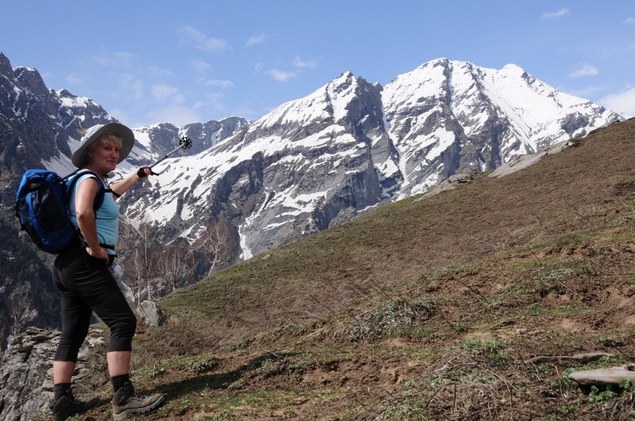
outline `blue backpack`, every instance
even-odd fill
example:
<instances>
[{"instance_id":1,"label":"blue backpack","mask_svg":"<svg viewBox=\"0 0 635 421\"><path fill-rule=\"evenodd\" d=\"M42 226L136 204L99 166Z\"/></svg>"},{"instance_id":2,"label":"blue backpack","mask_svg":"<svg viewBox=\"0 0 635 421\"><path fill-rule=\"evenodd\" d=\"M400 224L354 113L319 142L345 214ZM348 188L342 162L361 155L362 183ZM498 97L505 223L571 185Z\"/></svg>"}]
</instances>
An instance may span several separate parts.
<instances>
[{"instance_id":1,"label":"blue backpack","mask_svg":"<svg viewBox=\"0 0 635 421\"><path fill-rule=\"evenodd\" d=\"M61 177L53 171L40 169L29 169L23 175L16 194L15 212L20 224L20 229L25 231L40 249L49 253L56 254L61 252L73 244L81 236L70 220L69 213L69 205L71 194L78 179L77 175L91 174L100 180L93 172L86 170L77 170L65 177ZM106 189L100 181L99 184L100 188L96 196L94 206L95 211L101 207Z\"/></svg>"}]
</instances>

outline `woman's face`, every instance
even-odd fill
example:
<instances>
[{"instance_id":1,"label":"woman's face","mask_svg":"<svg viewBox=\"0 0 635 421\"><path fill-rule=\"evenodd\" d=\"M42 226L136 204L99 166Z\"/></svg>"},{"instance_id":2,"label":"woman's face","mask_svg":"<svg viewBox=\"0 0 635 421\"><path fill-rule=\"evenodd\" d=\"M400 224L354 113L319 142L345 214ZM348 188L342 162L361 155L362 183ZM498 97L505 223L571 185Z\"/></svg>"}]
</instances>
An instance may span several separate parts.
<instances>
[{"instance_id":1,"label":"woman's face","mask_svg":"<svg viewBox=\"0 0 635 421\"><path fill-rule=\"evenodd\" d=\"M116 169L120 154L120 148L114 140L106 139L96 147L93 154L93 163L97 170L99 170L102 174L106 174Z\"/></svg>"}]
</instances>

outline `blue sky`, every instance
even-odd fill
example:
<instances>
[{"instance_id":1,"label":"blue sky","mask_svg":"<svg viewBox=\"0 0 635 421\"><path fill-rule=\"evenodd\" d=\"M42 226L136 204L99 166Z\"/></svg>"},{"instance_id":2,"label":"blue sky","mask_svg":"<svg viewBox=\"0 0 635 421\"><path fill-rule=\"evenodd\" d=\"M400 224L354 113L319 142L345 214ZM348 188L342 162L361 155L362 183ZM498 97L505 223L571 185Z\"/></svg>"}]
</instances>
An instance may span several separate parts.
<instances>
[{"instance_id":1,"label":"blue sky","mask_svg":"<svg viewBox=\"0 0 635 421\"><path fill-rule=\"evenodd\" d=\"M428 61L441 57L470 62L483 67L499 68L509 63L517 64L537 78L565 92L591 100L619 112L635 115L635 1L559 0L237 0L126 0L70 0L46 1L22 0L3 3L0 48L14 66L36 67L50 89L67 89L73 94L92 98L120 121L134 128L166 121L178 126L238 115L254 121L285 101L304 97L348 70L372 83L386 83Z\"/></svg>"}]
</instances>

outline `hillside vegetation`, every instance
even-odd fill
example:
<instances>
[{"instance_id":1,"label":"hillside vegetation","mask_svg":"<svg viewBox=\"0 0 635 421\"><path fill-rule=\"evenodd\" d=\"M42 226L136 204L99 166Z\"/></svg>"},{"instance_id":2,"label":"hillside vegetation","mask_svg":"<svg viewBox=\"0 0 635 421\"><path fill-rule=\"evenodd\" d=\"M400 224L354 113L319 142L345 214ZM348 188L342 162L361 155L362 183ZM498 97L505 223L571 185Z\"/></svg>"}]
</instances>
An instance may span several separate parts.
<instances>
[{"instance_id":1,"label":"hillside vegetation","mask_svg":"<svg viewBox=\"0 0 635 421\"><path fill-rule=\"evenodd\" d=\"M142 389L167 393L167 404L146 419L257 420L289 419L348 420L356 419L503 420L550 419L626 420L635 418L634 387L626 382L615 388L581 388L567 377L573 371L635 362L635 122L634 118L597 131L557 154L545 156L533 166L500 178L476 175L474 182L428 197L415 197L369 211L354 221L308 237L222 271L159 302L169 319L159 328L140 327L136 339L133 378ZM111 394L103 354L93 356L90 362L93 375L80 381L87 394L97 390L108 400ZM89 414L90 419L110 419L110 405L106 402ZM587 351L611 354L588 362L567 358Z\"/></svg>"}]
</instances>

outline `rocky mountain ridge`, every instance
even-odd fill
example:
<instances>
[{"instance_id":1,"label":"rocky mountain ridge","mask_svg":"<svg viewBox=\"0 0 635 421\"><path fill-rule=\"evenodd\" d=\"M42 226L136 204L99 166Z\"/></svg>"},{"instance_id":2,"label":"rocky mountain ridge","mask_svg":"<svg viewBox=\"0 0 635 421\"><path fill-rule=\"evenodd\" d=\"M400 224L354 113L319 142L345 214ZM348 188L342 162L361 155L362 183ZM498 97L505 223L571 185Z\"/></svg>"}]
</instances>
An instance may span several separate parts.
<instances>
[{"instance_id":1,"label":"rocky mountain ridge","mask_svg":"<svg viewBox=\"0 0 635 421\"><path fill-rule=\"evenodd\" d=\"M622 117L588 101L559 92L512 64L499 70L482 68L471 63L437 59L395 79L383 88L347 71L303 99L287 102L253 123L237 117L179 127L166 123L133 130L138 141L128 160L121 165L122 172L152 161L174 147L177 139L184 134L192 138L194 146L189 155L170 158L161 164L160 174L122 198L123 211L133 225L149 224L154 244L159 251L171 246L204 250L196 256L199 274L206 273L219 252L203 248L204 236L222 229L226 246L221 264L247 258L347 220L369 208L422 192L455 174L486 171L519 156L586 133ZM15 221L11 217L12 198L24 168L44 166L65 174L72 169L69 158L85 128L114 119L93 100L62 90L48 90L37 70L21 67L13 69L8 59L0 53L0 146L2 191L0 202L5 210L2 225L9 238L16 235ZM38 299L55 303L55 294L48 274L32 279L34 271L45 274L49 258L35 253L27 241L10 240L16 253L36 257L25 265L30 271L7 274L0 295L0 314L2 337L7 338L11 326L56 325L57 308L34 307L35 293L29 285L36 282L46 286L38 292ZM12 264L7 260L0 263L5 269ZM15 310L18 302L24 303L22 310Z\"/></svg>"},{"instance_id":2,"label":"rocky mountain ridge","mask_svg":"<svg viewBox=\"0 0 635 421\"><path fill-rule=\"evenodd\" d=\"M140 220L146 208L153 224L187 227L177 235L186 238L195 238L212 224L221 222L230 227L240 246L240 256L245 258L348 219L368 208L423 192L454 174L466 174L491 170L519 156L536 152L568 139L583 136L592 130L618 120L621 116L588 101L565 94L536 79L517 66L509 65L499 70L481 68L470 63L440 59L429 62L381 87L347 71L306 97L283 104L215 147L196 155L174 159L169 168L176 174L188 173L184 180L156 178L150 190L160 192L158 201L137 197L128 206Z\"/></svg>"}]
</instances>

